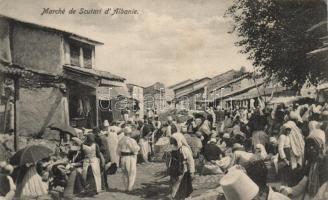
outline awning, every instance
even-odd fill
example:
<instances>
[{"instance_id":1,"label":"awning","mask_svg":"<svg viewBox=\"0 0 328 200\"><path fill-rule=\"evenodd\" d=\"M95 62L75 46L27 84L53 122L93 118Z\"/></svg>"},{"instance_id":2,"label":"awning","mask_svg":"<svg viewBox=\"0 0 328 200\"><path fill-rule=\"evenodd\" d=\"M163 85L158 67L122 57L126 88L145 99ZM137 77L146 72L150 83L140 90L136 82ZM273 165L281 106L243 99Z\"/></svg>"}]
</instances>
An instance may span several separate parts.
<instances>
[{"instance_id":1,"label":"awning","mask_svg":"<svg viewBox=\"0 0 328 200\"><path fill-rule=\"evenodd\" d=\"M241 100L255 98L259 96L260 96L262 88L259 88L259 92L257 88L252 88L254 89L251 89L245 93L238 95L234 97L232 97L232 100Z\"/></svg>"},{"instance_id":2,"label":"awning","mask_svg":"<svg viewBox=\"0 0 328 200\"><path fill-rule=\"evenodd\" d=\"M279 92L283 91L287 89L286 87L264 87L264 85L259 86L261 87L256 88L256 87L251 89L246 92L233 97L232 96L232 100L242 100L256 98L260 96L269 96L274 92Z\"/></svg>"},{"instance_id":3,"label":"awning","mask_svg":"<svg viewBox=\"0 0 328 200\"><path fill-rule=\"evenodd\" d=\"M283 103L288 104L303 98L304 97L298 96L290 96L286 97L277 97L271 98L273 99L268 102L270 104L274 104Z\"/></svg>"},{"instance_id":4,"label":"awning","mask_svg":"<svg viewBox=\"0 0 328 200\"><path fill-rule=\"evenodd\" d=\"M113 86L120 86L124 85L124 78L114 75L109 72L102 71L74 66L65 65L63 66L64 70L64 78L75 81L81 84L94 88L96 88L101 85L110 87Z\"/></svg>"},{"instance_id":5,"label":"awning","mask_svg":"<svg viewBox=\"0 0 328 200\"><path fill-rule=\"evenodd\" d=\"M64 65L64 69L67 70L72 71L83 74L90 75L90 76L94 76L105 79L114 81L123 82L125 81L125 78L118 76L106 71L97 70L88 68L84 68L76 66L66 65Z\"/></svg>"},{"instance_id":6,"label":"awning","mask_svg":"<svg viewBox=\"0 0 328 200\"><path fill-rule=\"evenodd\" d=\"M212 103L213 102L213 98L212 100L210 99L205 99L207 100L203 99L205 100L196 100L196 103Z\"/></svg>"},{"instance_id":7,"label":"awning","mask_svg":"<svg viewBox=\"0 0 328 200\"><path fill-rule=\"evenodd\" d=\"M96 88L97 94L97 98L100 100L110 100L114 98L122 97L131 98L131 96L129 94L128 90L126 86L120 87L105 87L101 86Z\"/></svg>"},{"instance_id":8,"label":"awning","mask_svg":"<svg viewBox=\"0 0 328 200\"><path fill-rule=\"evenodd\" d=\"M128 91L127 87L125 86L121 87L112 87L110 91L111 97L114 98L121 96L124 97L130 98L131 96Z\"/></svg>"}]
</instances>

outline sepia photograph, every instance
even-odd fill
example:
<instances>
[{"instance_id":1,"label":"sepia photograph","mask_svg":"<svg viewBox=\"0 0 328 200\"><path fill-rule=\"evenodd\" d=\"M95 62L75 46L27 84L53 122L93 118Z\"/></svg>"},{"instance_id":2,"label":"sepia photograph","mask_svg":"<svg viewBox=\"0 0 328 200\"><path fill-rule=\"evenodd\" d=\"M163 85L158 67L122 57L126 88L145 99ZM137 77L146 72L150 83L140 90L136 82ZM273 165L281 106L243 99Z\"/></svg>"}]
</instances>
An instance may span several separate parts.
<instances>
[{"instance_id":1,"label":"sepia photograph","mask_svg":"<svg viewBox=\"0 0 328 200\"><path fill-rule=\"evenodd\" d=\"M328 200L328 0L69 0L0 0L0 200L218 200Z\"/></svg>"}]
</instances>

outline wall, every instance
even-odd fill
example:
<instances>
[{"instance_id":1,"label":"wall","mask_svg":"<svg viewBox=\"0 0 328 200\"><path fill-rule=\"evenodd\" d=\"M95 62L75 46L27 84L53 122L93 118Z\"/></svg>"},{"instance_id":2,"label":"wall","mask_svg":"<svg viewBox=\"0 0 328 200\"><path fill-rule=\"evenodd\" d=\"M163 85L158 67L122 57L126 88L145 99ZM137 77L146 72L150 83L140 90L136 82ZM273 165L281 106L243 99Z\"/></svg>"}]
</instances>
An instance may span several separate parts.
<instances>
[{"instance_id":1,"label":"wall","mask_svg":"<svg viewBox=\"0 0 328 200\"><path fill-rule=\"evenodd\" d=\"M38 134L43 126L46 126L50 124L65 124L64 107L61 101L63 96L58 88L50 87L45 88L35 88L31 89L27 88L20 88L20 92L19 111L19 134L25 136Z\"/></svg>"},{"instance_id":2,"label":"wall","mask_svg":"<svg viewBox=\"0 0 328 200\"><path fill-rule=\"evenodd\" d=\"M10 46L9 33L9 23L7 19L3 18L0 17L0 53L0 59L10 62L12 61L11 58Z\"/></svg>"},{"instance_id":3,"label":"wall","mask_svg":"<svg viewBox=\"0 0 328 200\"><path fill-rule=\"evenodd\" d=\"M24 66L37 71L46 73L51 74L58 74L62 73L62 66L64 62L63 44L61 35L56 33L28 26L24 24L18 23L12 23L13 29L13 63Z\"/></svg>"},{"instance_id":4,"label":"wall","mask_svg":"<svg viewBox=\"0 0 328 200\"><path fill-rule=\"evenodd\" d=\"M157 82L151 86L144 88L143 92L144 98L144 110L150 109L154 109L160 112L161 111L163 111L167 106L165 99L165 85L162 83Z\"/></svg>"}]
</instances>

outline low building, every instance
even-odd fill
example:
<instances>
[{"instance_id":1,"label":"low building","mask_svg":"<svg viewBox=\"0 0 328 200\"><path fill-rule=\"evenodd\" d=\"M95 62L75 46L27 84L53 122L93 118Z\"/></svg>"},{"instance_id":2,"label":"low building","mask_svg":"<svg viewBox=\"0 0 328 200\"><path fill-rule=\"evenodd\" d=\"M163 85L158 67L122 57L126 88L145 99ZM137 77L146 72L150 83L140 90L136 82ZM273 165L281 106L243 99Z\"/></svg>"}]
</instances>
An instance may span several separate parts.
<instances>
[{"instance_id":1,"label":"low building","mask_svg":"<svg viewBox=\"0 0 328 200\"><path fill-rule=\"evenodd\" d=\"M221 104L224 108L229 109L234 109L238 106L248 108L257 107L259 104L259 96L261 99L265 104L272 103L282 103L287 97L289 101L298 100L298 91L292 90L286 87L281 86L277 81L272 80L268 80L264 77L249 72L245 72L236 77L232 80L224 84L221 88L219 97L215 98L215 102L219 105Z\"/></svg>"},{"instance_id":2,"label":"low building","mask_svg":"<svg viewBox=\"0 0 328 200\"><path fill-rule=\"evenodd\" d=\"M186 109L195 110L202 109L202 108L207 102L207 84L211 79L212 78L207 77L199 79L187 84L183 84L183 85L174 89L175 99L176 108L179 109Z\"/></svg>"},{"instance_id":3,"label":"low building","mask_svg":"<svg viewBox=\"0 0 328 200\"><path fill-rule=\"evenodd\" d=\"M209 81L207 85L208 95L207 99L209 100L211 106L216 107L221 104L218 102L218 98L220 98L224 89L223 86L227 84L227 83L231 81L235 78L240 74L238 71L234 70L230 70L224 73L214 76L211 81Z\"/></svg>"}]
</instances>

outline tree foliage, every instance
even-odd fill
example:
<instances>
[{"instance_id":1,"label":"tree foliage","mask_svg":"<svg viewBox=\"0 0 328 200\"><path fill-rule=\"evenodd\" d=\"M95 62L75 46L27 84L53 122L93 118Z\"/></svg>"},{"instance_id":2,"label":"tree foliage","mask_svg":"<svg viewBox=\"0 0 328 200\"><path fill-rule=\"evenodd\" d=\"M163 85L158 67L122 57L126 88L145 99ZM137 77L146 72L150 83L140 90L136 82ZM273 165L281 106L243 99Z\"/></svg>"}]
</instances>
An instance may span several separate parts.
<instances>
[{"instance_id":1,"label":"tree foliage","mask_svg":"<svg viewBox=\"0 0 328 200\"><path fill-rule=\"evenodd\" d=\"M253 61L253 65L264 75L278 79L284 86L301 86L307 80L316 85L319 80L327 79L328 75L327 64L318 59L308 59L306 55L309 52L318 48L322 45L319 40L319 36L315 34L309 34L307 30L314 25L322 21L327 19L327 7L323 0L233 0L232 6L227 10L226 15L231 16L235 26L235 30L239 37L239 41L235 44L242 47L241 52L249 55L247 58Z\"/></svg>"}]
</instances>

